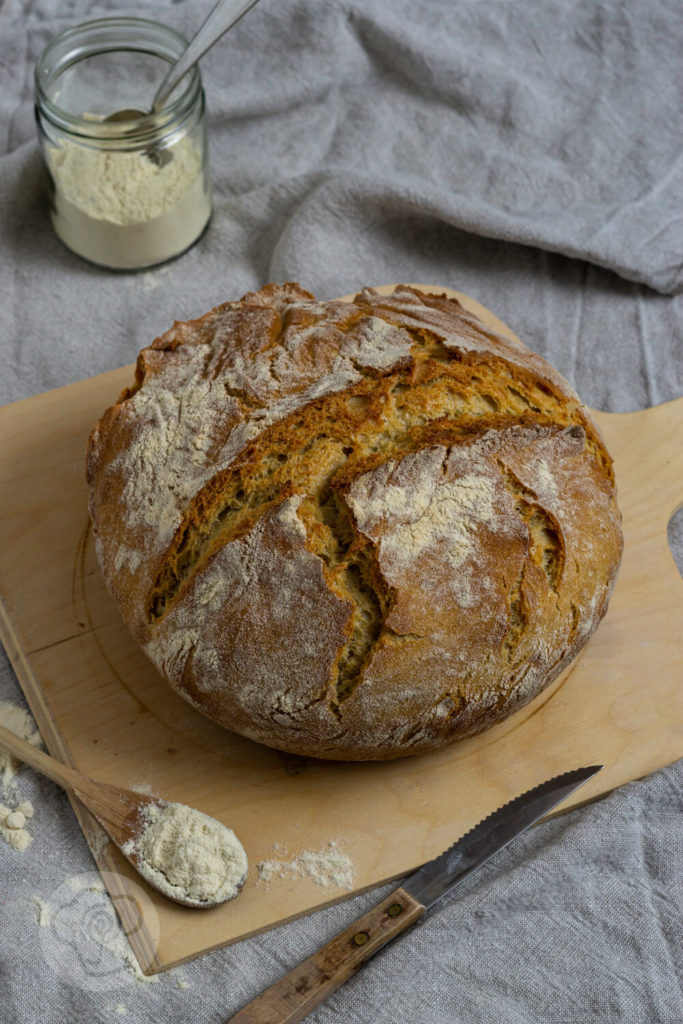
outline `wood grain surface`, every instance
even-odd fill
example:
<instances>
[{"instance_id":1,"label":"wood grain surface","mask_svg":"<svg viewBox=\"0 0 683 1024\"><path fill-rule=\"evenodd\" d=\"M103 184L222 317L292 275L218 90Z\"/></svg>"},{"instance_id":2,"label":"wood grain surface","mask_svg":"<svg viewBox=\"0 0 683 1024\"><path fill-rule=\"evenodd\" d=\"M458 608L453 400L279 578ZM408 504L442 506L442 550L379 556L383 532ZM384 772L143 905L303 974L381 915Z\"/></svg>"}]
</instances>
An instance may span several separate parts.
<instances>
[{"instance_id":1,"label":"wood grain surface","mask_svg":"<svg viewBox=\"0 0 683 1024\"><path fill-rule=\"evenodd\" d=\"M606 766L575 798L582 803L683 756L683 689L681 685L683 584L667 544L667 522L683 501L683 399L642 412L596 415L614 459L626 541L622 566L608 614L580 659L534 702L488 732L433 754L384 763L331 763L282 754L226 732L197 713L168 687L129 635L100 578L88 522L83 458L88 432L134 374L130 366L0 408L0 634L48 749L54 756L99 779L196 806L235 829L251 861L249 880L238 900L207 912L177 906L147 887L111 844L94 854L144 972L153 973L406 873L440 852L484 816L514 796L559 772L597 762ZM324 851L332 841L353 861L353 888L325 887L306 877L274 877L265 885L255 867L263 859L290 860L303 850ZM100 828L75 799L74 808L94 851L101 846ZM476 302L459 295L463 303L500 331L511 332Z\"/></svg>"}]
</instances>

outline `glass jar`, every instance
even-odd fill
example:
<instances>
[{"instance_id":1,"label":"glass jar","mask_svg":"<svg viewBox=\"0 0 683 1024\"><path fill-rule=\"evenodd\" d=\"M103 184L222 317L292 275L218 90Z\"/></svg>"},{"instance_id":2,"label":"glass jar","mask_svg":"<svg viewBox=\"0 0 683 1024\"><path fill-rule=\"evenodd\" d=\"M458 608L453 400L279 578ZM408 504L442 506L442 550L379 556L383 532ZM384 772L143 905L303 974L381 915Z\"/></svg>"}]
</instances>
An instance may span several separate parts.
<instances>
[{"instance_id":1,"label":"glass jar","mask_svg":"<svg viewBox=\"0 0 683 1024\"><path fill-rule=\"evenodd\" d=\"M161 111L128 120L106 121L107 116L123 110L148 110L162 78L187 45L183 37L170 28L149 20L122 17L93 20L65 31L48 43L35 68L35 107L39 138L47 172L52 223L59 238L71 251L97 265L120 270L142 269L162 263L189 249L203 233L212 215L204 98L198 66L187 73Z\"/></svg>"}]
</instances>

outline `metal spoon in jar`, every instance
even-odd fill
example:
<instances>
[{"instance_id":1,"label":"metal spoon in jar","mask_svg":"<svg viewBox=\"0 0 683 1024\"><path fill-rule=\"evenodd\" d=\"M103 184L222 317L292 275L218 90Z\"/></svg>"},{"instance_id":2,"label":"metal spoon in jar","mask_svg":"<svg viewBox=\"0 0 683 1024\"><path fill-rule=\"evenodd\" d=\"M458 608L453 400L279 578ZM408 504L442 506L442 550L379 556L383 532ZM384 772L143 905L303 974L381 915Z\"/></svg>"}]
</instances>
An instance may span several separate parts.
<instances>
[{"instance_id":1,"label":"metal spoon in jar","mask_svg":"<svg viewBox=\"0 0 683 1024\"><path fill-rule=\"evenodd\" d=\"M158 88L153 100L150 111L143 111L129 108L116 111L104 119L105 123L114 122L134 121L149 114L160 111L180 81L209 49L256 4L259 0L218 0L200 28L181 55L165 76ZM150 158L160 164L169 159L169 154L162 158L162 152L152 148L149 152Z\"/></svg>"},{"instance_id":2,"label":"metal spoon in jar","mask_svg":"<svg viewBox=\"0 0 683 1024\"><path fill-rule=\"evenodd\" d=\"M215 819L183 804L174 803L95 780L56 760L0 725L0 746L16 757L75 795L95 817L127 859L149 884L177 903L196 908L211 908L226 902L239 894L246 879L247 857L240 842L231 830ZM179 812L182 829L176 828L177 838L172 866L157 863L148 853L148 844L143 841L146 833L157 821L162 829L173 826L173 819ZM210 890L206 889L200 864L195 864L198 854L196 836L211 832L211 851L214 880Z\"/></svg>"}]
</instances>

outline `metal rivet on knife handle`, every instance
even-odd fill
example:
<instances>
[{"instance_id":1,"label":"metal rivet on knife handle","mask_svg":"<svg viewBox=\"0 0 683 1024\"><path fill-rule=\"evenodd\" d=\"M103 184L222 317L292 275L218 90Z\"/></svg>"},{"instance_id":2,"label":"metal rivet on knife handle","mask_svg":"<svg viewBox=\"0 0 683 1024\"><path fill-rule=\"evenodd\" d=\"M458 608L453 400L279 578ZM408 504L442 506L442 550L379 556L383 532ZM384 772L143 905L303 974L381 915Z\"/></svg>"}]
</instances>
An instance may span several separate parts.
<instances>
[{"instance_id":1,"label":"metal rivet on knife handle","mask_svg":"<svg viewBox=\"0 0 683 1024\"><path fill-rule=\"evenodd\" d=\"M229 1024L297 1024L366 962L371 956L422 916L426 909L456 887L461 881L553 809L600 770L600 766L590 766L557 776L511 801L487 817L436 858L424 865L406 879L387 899L358 919L292 972L273 985L234 1016Z\"/></svg>"},{"instance_id":2,"label":"metal rivet on knife handle","mask_svg":"<svg viewBox=\"0 0 683 1024\"><path fill-rule=\"evenodd\" d=\"M232 1020L230 1024L296 1024L303 1019L321 1002L341 985L375 953L422 916L426 908L400 887L392 893L382 902L353 923L297 968L272 986L240 1011ZM389 914L389 909L395 906L402 908L398 916Z\"/></svg>"}]
</instances>

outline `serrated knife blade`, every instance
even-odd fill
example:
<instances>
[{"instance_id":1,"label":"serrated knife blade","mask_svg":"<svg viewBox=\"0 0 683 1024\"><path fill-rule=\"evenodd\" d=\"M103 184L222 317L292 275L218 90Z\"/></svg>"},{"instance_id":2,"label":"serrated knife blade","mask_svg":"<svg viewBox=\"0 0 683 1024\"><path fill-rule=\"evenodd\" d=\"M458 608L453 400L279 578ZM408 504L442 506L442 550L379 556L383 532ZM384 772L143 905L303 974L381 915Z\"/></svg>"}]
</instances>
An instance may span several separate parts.
<instances>
[{"instance_id":1,"label":"serrated knife blade","mask_svg":"<svg viewBox=\"0 0 683 1024\"><path fill-rule=\"evenodd\" d=\"M423 865L377 906L357 920L313 955L247 1005L231 1019L230 1024L297 1024L343 983L376 952L425 914L427 909L453 889L465 878L556 807L603 767L595 765L573 770L548 780L507 803L484 819L439 856Z\"/></svg>"},{"instance_id":2,"label":"serrated knife blade","mask_svg":"<svg viewBox=\"0 0 683 1024\"><path fill-rule=\"evenodd\" d=\"M555 777L524 793L501 807L483 820L440 855L427 863L403 881L402 888L427 909L454 888L470 874L551 811L600 770L603 766L591 766L574 770Z\"/></svg>"}]
</instances>

